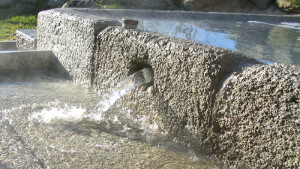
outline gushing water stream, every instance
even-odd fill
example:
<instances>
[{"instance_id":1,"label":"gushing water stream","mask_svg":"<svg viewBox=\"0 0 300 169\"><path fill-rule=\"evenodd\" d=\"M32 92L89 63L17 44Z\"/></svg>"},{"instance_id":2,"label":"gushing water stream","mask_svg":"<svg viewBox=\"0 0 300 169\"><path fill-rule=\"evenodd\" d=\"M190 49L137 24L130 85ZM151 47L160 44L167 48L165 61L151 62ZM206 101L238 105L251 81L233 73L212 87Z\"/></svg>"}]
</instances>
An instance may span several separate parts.
<instances>
[{"instance_id":1,"label":"gushing water stream","mask_svg":"<svg viewBox=\"0 0 300 169\"><path fill-rule=\"evenodd\" d=\"M49 110L45 109L32 115L29 119L37 119L42 122L49 123L53 120L61 120L72 121L74 120L79 121L83 119L87 119L100 122L100 121L104 120L104 121L108 120L105 114L112 105L123 96L128 93L132 90L142 85L148 84L153 82L153 70L149 68L145 68L131 75L119 83L118 83L116 87L106 94L102 96L100 100L95 108L93 112L87 112L87 110L82 108L70 107L66 108L59 108L55 107ZM118 116L114 116L114 121L117 121Z\"/></svg>"},{"instance_id":2,"label":"gushing water stream","mask_svg":"<svg viewBox=\"0 0 300 169\"><path fill-rule=\"evenodd\" d=\"M121 82L110 92L104 95L99 103L97 104L96 109L96 113L90 114L86 117L99 121L103 118L103 113L107 111L116 101L129 92L137 87L153 82L153 70L149 68L145 68L131 75Z\"/></svg>"}]
</instances>

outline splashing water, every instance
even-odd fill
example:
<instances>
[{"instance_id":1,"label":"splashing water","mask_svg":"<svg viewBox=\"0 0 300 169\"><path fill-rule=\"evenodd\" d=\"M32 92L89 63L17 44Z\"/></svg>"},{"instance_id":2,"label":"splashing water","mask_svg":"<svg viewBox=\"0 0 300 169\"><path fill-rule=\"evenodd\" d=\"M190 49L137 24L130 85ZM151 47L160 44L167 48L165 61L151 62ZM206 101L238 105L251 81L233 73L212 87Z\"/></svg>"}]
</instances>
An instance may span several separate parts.
<instances>
[{"instance_id":1,"label":"splashing water","mask_svg":"<svg viewBox=\"0 0 300 169\"><path fill-rule=\"evenodd\" d=\"M78 108L74 106L71 106L65 105L65 107L56 107L48 109L46 108L39 112L36 112L32 114L29 118L29 120L37 120L38 122L45 123L51 123L55 121L63 120L64 121L78 121L82 120L84 116L83 116L86 111L87 110L80 107Z\"/></svg>"},{"instance_id":2,"label":"splashing water","mask_svg":"<svg viewBox=\"0 0 300 169\"><path fill-rule=\"evenodd\" d=\"M1 98L0 123L3 155L5 155L0 165L9 168L104 168L128 168L132 167L141 168L214 168L217 163L196 152L196 154L188 146L175 142L164 135L160 135L157 123L149 121L148 116L140 115L135 115L131 110L124 107L117 109L107 107L107 111L100 110L102 107L105 110L105 99L115 100L107 103L111 105L127 93L143 83L128 80L126 83L121 82L118 86L99 101L99 96L92 92L86 91L80 87L74 86L70 83L62 82L42 81L16 84L16 83L0 85ZM100 112L104 116L100 122L92 119L86 119L90 113L96 114ZM34 156L37 152L38 156ZM114 97L114 99L108 97Z\"/></svg>"},{"instance_id":3,"label":"splashing water","mask_svg":"<svg viewBox=\"0 0 300 169\"><path fill-rule=\"evenodd\" d=\"M110 120L115 123L119 123L119 116L117 115L105 117L105 112L107 112L112 105L123 96L128 93L132 90L144 84L150 83L153 79L153 74L152 70L148 68L145 68L131 75L117 85L116 87L106 94L105 94L97 105L94 111L90 112L83 108L79 107L64 105L64 107L58 107L57 105L54 107L44 109L38 112L33 113L29 118L29 120L36 120L40 122L47 123L60 120L67 121L80 121L84 119L87 119L100 122L101 121L105 121ZM145 118L137 118L143 120L136 120L144 123ZM126 116L130 117L130 111L128 110Z\"/></svg>"},{"instance_id":4,"label":"splashing water","mask_svg":"<svg viewBox=\"0 0 300 169\"><path fill-rule=\"evenodd\" d=\"M138 86L138 84L132 83L121 85L120 84L124 84L124 83L120 83L114 90L110 93L105 94L101 100L97 105L95 109L96 111L97 112L87 115L87 117L93 119L97 121L100 121L102 118L103 120L103 113L107 111L113 104L123 96L128 93L132 90Z\"/></svg>"},{"instance_id":5,"label":"splashing water","mask_svg":"<svg viewBox=\"0 0 300 169\"><path fill-rule=\"evenodd\" d=\"M88 110L80 107L70 106L66 104L62 105L61 103L55 103L51 106L38 111L32 114L28 119L32 121L37 121L41 123L49 123L62 122L77 123L82 126L87 126L90 128L96 128L107 132L114 133L120 136L130 137L130 138L139 140L142 139L150 140L150 143L155 136L159 133L159 128L157 124L144 115L132 115L131 110L124 107L120 110L117 111L110 109L120 98L139 86L153 82L153 74L152 70L148 68L145 68L131 75L122 81L114 88L109 92L107 94L103 95L101 99L93 110ZM161 134L165 135L166 133L162 132Z\"/></svg>"},{"instance_id":6,"label":"splashing water","mask_svg":"<svg viewBox=\"0 0 300 169\"><path fill-rule=\"evenodd\" d=\"M104 95L101 100L97 105L94 113L87 115L87 118L92 119L98 121L100 121L104 119L104 112L108 111L109 108L118 100L123 96L128 93L135 88L145 84L150 83L153 81L153 72L150 68L145 68L131 75L121 82L110 92Z\"/></svg>"}]
</instances>

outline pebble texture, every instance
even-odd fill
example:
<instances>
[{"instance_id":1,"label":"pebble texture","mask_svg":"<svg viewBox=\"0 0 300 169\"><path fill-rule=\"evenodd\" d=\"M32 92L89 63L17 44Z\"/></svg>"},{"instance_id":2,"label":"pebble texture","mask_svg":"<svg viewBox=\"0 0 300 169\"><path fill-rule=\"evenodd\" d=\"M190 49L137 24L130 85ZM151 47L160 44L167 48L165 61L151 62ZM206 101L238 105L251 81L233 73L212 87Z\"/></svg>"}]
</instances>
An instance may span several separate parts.
<instances>
[{"instance_id":1,"label":"pebble texture","mask_svg":"<svg viewBox=\"0 0 300 169\"><path fill-rule=\"evenodd\" d=\"M135 90L121 99L116 105L121 108L127 107L135 114L145 114L152 118L164 131L186 141L196 144L198 148L209 153L215 154L229 166L236 167L295 167L299 166L299 108L299 81L300 77L299 68L285 65L263 65L250 58L245 57L238 53L222 49L150 33L133 30L126 30L116 27L109 27L99 34L97 44L97 50L94 61L94 73L93 87L102 94L117 85L117 83L133 72L144 67L152 67L154 74L154 86L145 86Z\"/></svg>"},{"instance_id":2,"label":"pebble texture","mask_svg":"<svg viewBox=\"0 0 300 169\"><path fill-rule=\"evenodd\" d=\"M59 60L64 68L68 71L71 77L76 83L86 85L90 85L91 74L92 66L92 57L95 51L95 38L98 33L102 30L109 25L114 25L118 24L118 22L103 18L99 20L99 16L93 16L78 12L79 13L71 13L70 10L52 10L39 13L38 18L38 49L43 50L52 50L55 55ZM72 47L72 50L69 48Z\"/></svg>"},{"instance_id":3,"label":"pebble texture","mask_svg":"<svg viewBox=\"0 0 300 169\"><path fill-rule=\"evenodd\" d=\"M97 50L94 61L94 72L93 87L101 92L114 87L123 79L134 72L144 67L152 67L154 74L154 85L150 88L148 92L135 93L123 99L134 100L134 102L126 101L120 101L123 106L128 107L135 113L144 113L155 118L163 129L175 135L186 135L189 141L200 143L201 148L209 152L214 151L208 139L208 129L213 125L211 121L215 102L216 95L222 86L223 82L229 74L240 69L242 67L256 63L254 59L245 57L238 53L223 49L202 45L188 41L178 39L151 33L132 30L127 30L115 27L109 27L100 33L98 37Z\"/></svg>"},{"instance_id":4,"label":"pebble texture","mask_svg":"<svg viewBox=\"0 0 300 169\"><path fill-rule=\"evenodd\" d=\"M219 151L217 153L221 157L226 157L227 162L232 165L259 168L296 168L300 166L300 102L300 72L299 67L295 67L284 65L278 65L262 65L249 67L241 72L231 75L225 83L219 95L219 100L216 114L213 115L220 127L219 133L216 138Z\"/></svg>"},{"instance_id":5,"label":"pebble texture","mask_svg":"<svg viewBox=\"0 0 300 169\"><path fill-rule=\"evenodd\" d=\"M22 30L17 30L16 33L17 40L16 43L18 49L30 49L28 50L36 49L37 43L36 35L37 31L36 29L24 29Z\"/></svg>"}]
</instances>

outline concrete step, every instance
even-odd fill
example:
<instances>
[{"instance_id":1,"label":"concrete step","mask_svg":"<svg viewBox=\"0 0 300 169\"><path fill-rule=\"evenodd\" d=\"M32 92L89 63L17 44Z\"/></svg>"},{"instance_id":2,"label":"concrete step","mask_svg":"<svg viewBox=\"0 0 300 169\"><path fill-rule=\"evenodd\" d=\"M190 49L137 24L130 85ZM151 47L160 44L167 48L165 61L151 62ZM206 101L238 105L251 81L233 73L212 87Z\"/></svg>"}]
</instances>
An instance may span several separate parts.
<instances>
[{"instance_id":1,"label":"concrete step","mask_svg":"<svg viewBox=\"0 0 300 169\"><path fill-rule=\"evenodd\" d=\"M65 71L60 65L57 59L53 53L52 51L46 50L18 50L14 51L0 51L0 76L6 76L10 77L17 76L32 76L40 74L49 75L63 75L67 72L63 72Z\"/></svg>"},{"instance_id":2,"label":"concrete step","mask_svg":"<svg viewBox=\"0 0 300 169\"><path fill-rule=\"evenodd\" d=\"M23 50L32 50L37 48L37 30L35 29L23 29L21 30L17 30L16 33L17 40L16 43L17 48Z\"/></svg>"},{"instance_id":3,"label":"concrete step","mask_svg":"<svg viewBox=\"0 0 300 169\"><path fill-rule=\"evenodd\" d=\"M16 41L14 40L10 41L1 41L0 44L0 51L6 51L13 50L17 50L16 43Z\"/></svg>"}]
</instances>

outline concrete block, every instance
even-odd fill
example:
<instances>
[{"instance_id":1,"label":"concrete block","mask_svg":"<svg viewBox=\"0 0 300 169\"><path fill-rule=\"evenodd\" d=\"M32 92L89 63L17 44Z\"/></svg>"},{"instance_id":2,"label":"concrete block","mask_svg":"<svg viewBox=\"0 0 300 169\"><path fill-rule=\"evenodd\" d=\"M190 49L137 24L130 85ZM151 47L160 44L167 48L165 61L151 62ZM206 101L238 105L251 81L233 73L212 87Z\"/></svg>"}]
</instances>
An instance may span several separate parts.
<instances>
[{"instance_id":1,"label":"concrete block","mask_svg":"<svg viewBox=\"0 0 300 169\"><path fill-rule=\"evenodd\" d=\"M91 84L92 74L92 69L93 55L95 52L96 37L103 29L110 25L121 25L121 22L114 19L106 18L100 15L84 13L79 10L57 9L53 10L45 11L39 13L38 20L38 50L52 50L64 68L68 71L74 82L88 86Z\"/></svg>"},{"instance_id":2,"label":"concrete block","mask_svg":"<svg viewBox=\"0 0 300 169\"><path fill-rule=\"evenodd\" d=\"M35 29L23 29L21 30L17 30L16 32L17 42L16 44L18 49L29 50L36 49L37 45L37 38L36 33L37 35L37 30Z\"/></svg>"},{"instance_id":3,"label":"concrete block","mask_svg":"<svg viewBox=\"0 0 300 169\"><path fill-rule=\"evenodd\" d=\"M16 41L1 41L0 44L0 51L6 51L13 50L17 50L16 43Z\"/></svg>"},{"instance_id":4,"label":"concrete block","mask_svg":"<svg viewBox=\"0 0 300 169\"><path fill-rule=\"evenodd\" d=\"M121 9L117 10L109 9L76 9L56 9L40 12L38 18L38 41L37 48L41 50L52 50L62 64L72 77L74 82L90 86L93 78L93 69L91 65L93 56L95 52L96 37L105 27L114 25L121 26L122 24L122 18L127 18L135 20L141 20L146 19L151 20L156 19L175 20L191 20L195 21L205 19L220 20L224 21L225 20L246 21L251 20L264 21L272 23L279 23L283 20L287 20L291 22L299 20L299 16L265 16L242 14L203 13L199 12L166 11L140 10Z\"/></svg>"},{"instance_id":5,"label":"concrete block","mask_svg":"<svg viewBox=\"0 0 300 169\"><path fill-rule=\"evenodd\" d=\"M42 73L53 72L54 69L55 70L56 59L54 55L51 51L33 51L27 50L29 51L0 51L0 75L21 74L34 74L44 72Z\"/></svg>"}]
</instances>

